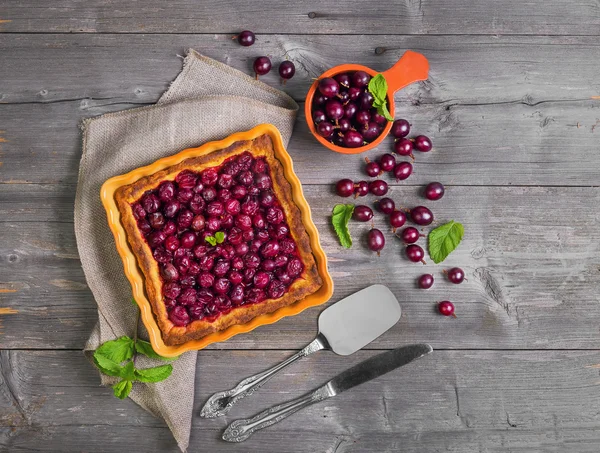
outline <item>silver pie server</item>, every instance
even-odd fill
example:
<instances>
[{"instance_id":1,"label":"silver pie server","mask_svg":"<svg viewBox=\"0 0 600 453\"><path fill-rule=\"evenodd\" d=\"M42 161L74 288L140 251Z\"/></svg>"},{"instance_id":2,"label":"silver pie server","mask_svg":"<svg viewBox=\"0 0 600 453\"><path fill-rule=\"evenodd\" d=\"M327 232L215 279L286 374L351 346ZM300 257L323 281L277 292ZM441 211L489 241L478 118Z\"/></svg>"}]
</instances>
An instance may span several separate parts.
<instances>
[{"instance_id":1,"label":"silver pie server","mask_svg":"<svg viewBox=\"0 0 600 453\"><path fill-rule=\"evenodd\" d=\"M347 390L376 378L423 356L432 352L433 348L427 344L416 344L402 347L376 355L341 373L322 386L300 397L278 405L264 411L250 419L243 419L234 421L227 427L222 436L223 440L230 442L241 442L245 440L255 431L272 425L303 408L315 403L337 395Z\"/></svg>"},{"instance_id":2,"label":"silver pie server","mask_svg":"<svg viewBox=\"0 0 600 453\"><path fill-rule=\"evenodd\" d=\"M315 339L299 352L274 367L243 380L233 389L215 393L206 402L200 413L200 417L213 418L226 414L237 401L253 393L276 374L299 359L322 349L329 349L340 355L349 355L359 350L380 336L397 323L401 315L401 308L396 298L390 290L385 286L378 284L370 286L347 297L330 306L321 313L318 320L319 333Z\"/></svg>"}]
</instances>

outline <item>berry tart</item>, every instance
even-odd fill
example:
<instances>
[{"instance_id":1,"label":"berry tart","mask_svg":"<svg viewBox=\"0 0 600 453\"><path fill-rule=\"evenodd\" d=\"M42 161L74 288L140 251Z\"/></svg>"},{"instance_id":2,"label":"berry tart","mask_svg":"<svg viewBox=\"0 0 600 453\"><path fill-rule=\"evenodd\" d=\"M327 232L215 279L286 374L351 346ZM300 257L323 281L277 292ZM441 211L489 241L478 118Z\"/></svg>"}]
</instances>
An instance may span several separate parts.
<instances>
[{"instance_id":1,"label":"berry tart","mask_svg":"<svg viewBox=\"0 0 600 453\"><path fill-rule=\"evenodd\" d=\"M116 189L115 198L128 241L145 278L145 289L165 345L178 345L249 321L256 317L292 304L318 291L323 284L299 209L293 201L291 187L284 175L283 167L275 155L271 137L267 133L252 140L235 142L231 146L197 157L193 157Z\"/></svg>"}]
</instances>

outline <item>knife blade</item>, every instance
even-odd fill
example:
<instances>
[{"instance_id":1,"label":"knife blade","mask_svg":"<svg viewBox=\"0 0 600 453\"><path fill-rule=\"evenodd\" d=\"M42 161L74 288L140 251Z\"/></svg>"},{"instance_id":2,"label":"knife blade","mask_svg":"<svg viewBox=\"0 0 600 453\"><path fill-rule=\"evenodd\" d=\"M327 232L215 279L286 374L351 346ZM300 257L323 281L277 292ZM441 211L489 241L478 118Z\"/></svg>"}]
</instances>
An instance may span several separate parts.
<instances>
[{"instance_id":1,"label":"knife blade","mask_svg":"<svg viewBox=\"0 0 600 453\"><path fill-rule=\"evenodd\" d=\"M417 344L401 347L376 355L341 373L320 387L300 397L273 407L262 412L250 419L243 419L234 421L227 427L222 436L223 440L231 442L241 442L245 440L257 430L265 428L274 424L305 407L332 397L347 390L381 376L395 369L411 362L432 352L433 348L427 344Z\"/></svg>"},{"instance_id":2,"label":"knife blade","mask_svg":"<svg viewBox=\"0 0 600 453\"><path fill-rule=\"evenodd\" d=\"M432 352L433 348L427 344L417 344L397 348L377 355L368 359L341 373L325 384L331 391L335 395L356 386L376 378Z\"/></svg>"}]
</instances>

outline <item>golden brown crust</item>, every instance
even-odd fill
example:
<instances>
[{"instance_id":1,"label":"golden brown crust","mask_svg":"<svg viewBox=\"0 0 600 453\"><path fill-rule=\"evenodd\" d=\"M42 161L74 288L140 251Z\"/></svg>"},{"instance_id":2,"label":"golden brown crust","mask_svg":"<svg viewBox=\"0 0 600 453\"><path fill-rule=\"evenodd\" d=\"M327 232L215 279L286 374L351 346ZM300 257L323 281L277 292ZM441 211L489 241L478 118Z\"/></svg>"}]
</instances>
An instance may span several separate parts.
<instances>
[{"instance_id":1,"label":"golden brown crust","mask_svg":"<svg viewBox=\"0 0 600 453\"><path fill-rule=\"evenodd\" d=\"M317 291L322 285L310 244L309 238L301 218L301 212L293 201L291 186L285 177L283 167L274 154L271 138L266 134L253 140L236 142L227 148L205 155L187 159L178 164L142 178L132 184L120 187L114 195L121 215L121 220L130 244L144 275L146 291L165 344L174 345L201 338L211 333L223 330L233 325L243 324L260 315L272 312L282 307L292 304ZM298 252L305 268L301 277L294 281L284 296L278 299L268 299L262 302L235 308L211 322L204 320L196 320L184 327L175 326L169 319L162 297L162 281L160 277L158 264L152 256L152 251L142 235L133 216L131 204L140 199L146 191L156 188L161 182L174 179L179 172L186 169L199 172L207 168L219 166L226 158L248 151L255 157L264 156L270 167L273 181L273 190L283 209L291 234L297 245Z\"/></svg>"}]
</instances>

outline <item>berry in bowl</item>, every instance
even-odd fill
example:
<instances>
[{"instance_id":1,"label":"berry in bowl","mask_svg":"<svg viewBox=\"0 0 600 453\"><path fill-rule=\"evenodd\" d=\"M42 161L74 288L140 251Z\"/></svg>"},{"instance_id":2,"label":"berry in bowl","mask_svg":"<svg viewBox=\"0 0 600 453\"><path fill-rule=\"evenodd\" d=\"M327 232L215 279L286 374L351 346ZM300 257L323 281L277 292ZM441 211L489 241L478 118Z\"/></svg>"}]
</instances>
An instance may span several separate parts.
<instances>
[{"instance_id":1,"label":"berry in bowl","mask_svg":"<svg viewBox=\"0 0 600 453\"><path fill-rule=\"evenodd\" d=\"M329 149L346 154L354 154L364 152L377 146L391 130L394 112L394 92L414 82L427 79L429 66L426 58L419 53L407 51L393 67L381 74L363 65L349 64L337 66L327 71L313 83L306 97L305 114L309 128L316 139Z\"/></svg>"}]
</instances>

